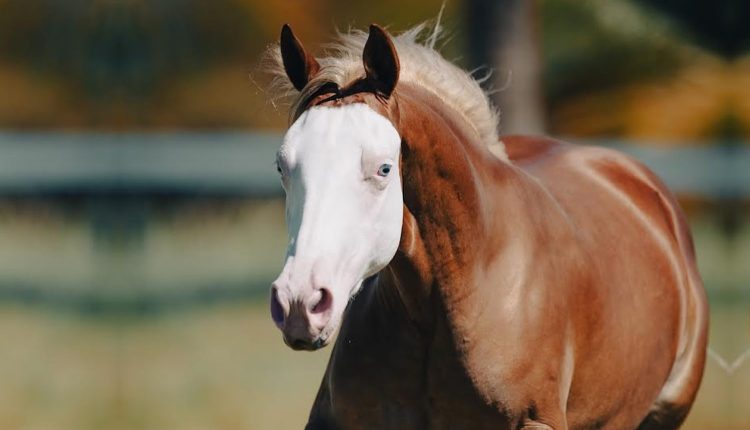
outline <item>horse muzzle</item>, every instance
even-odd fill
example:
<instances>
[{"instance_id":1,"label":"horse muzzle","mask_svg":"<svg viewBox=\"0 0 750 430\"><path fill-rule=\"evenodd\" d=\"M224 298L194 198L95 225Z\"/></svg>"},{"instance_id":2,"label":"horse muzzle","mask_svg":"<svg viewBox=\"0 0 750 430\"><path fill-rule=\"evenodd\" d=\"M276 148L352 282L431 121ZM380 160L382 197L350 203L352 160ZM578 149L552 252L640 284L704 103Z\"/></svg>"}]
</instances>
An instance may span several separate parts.
<instances>
[{"instance_id":1,"label":"horse muzzle","mask_svg":"<svg viewBox=\"0 0 750 430\"><path fill-rule=\"evenodd\" d=\"M284 341L288 346L295 350L316 350L326 345L328 339L324 332L331 319L333 299L331 292L325 288L316 288L306 295L292 298L277 285L273 285L271 296L271 313L273 321L282 332Z\"/></svg>"}]
</instances>

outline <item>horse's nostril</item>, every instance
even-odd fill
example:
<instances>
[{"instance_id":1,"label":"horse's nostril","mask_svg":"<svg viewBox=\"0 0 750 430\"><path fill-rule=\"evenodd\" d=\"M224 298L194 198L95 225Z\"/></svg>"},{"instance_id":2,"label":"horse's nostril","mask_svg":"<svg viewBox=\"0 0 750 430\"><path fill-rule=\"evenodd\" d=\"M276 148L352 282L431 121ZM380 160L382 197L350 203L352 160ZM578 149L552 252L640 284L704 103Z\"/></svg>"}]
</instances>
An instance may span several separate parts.
<instances>
[{"instance_id":1,"label":"horse's nostril","mask_svg":"<svg viewBox=\"0 0 750 430\"><path fill-rule=\"evenodd\" d=\"M306 346L306 342L304 340L298 339L297 340L293 340L291 343L291 347L294 349L298 349L296 350L302 349Z\"/></svg>"},{"instance_id":2,"label":"horse's nostril","mask_svg":"<svg viewBox=\"0 0 750 430\"><path fill-rule=\"evenodd\" d=\"M273 287L271 298L271 314L272 318L276 325L280 327L283 326L285 318L284 313L284 309L279 300L277 289Z\"/></svg>"},{"instance_id":3,"label":"horse's nostril","mask_svg":"<svg viewBox=\"0 0 750 430\"><path fill-rule=\"evenodd\" d=\"M330 309L332 305L333 296L327 288L321 288L317 291L319 291L320 297L316 304L311 308L311 313L316 314L324 313Z\"/></svg>"}]
</instances>

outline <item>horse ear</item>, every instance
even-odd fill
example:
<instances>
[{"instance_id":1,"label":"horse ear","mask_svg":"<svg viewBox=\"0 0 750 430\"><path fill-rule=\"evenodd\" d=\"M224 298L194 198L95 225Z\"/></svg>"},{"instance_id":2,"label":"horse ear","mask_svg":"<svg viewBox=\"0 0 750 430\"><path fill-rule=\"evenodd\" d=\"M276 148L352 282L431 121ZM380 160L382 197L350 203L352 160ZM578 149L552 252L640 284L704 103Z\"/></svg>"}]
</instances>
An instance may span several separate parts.
<instances>
[{"instance_id":1,"label":"horse ear","mask_svg":"<svg viewBox=\"0 0 750 430\"><path fill-rule=\"evenodd\" d=\"M299 91L303 89L309 81L320 69L320 65L314 57L307 52L301 42L296 38L288 24L284 24L281 31L280 42L280 49L283 63L286 73L294 87Z\"/></svg>"},{"instance_id":2,"label":"horse ear","mask_svg":"<svg viewBox=\"0 0 750 430\"><path fill-rule=\"evenodd\" d=\"M373 83L377 91L388 97L391 95L397 83L400 69L400 65L396 49L391 38L384 29L377 25L373 24L370 27L369 35L363 51L363 61L367 79Z\"/></svg>"}]
</instances>

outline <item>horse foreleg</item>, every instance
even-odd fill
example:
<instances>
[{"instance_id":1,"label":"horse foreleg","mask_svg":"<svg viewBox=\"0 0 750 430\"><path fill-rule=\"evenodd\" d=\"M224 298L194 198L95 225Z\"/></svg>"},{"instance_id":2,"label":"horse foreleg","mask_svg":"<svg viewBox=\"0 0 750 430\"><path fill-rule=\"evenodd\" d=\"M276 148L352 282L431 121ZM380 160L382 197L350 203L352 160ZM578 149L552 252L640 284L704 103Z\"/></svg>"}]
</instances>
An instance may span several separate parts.
<instances>
[{"instance_id":1,"label":"horse foreleg","mask_svg":"<svg viewBox=\"0 0 750 430\"><path fill-rule=\"evenodd\" d=\"M567 423L561 423L561 425L554 426L550 425L537 421L526 420L519 429L526 430L567 430Z\"/></svg>"},{"instance_id":2,"label":"horse foreleg","mask_svg":"<svg viewBox=\"0 0 750 430\"><path fill-rule=\"evenodd\" d=\"M567 430L568 428L566 417L564 412L559 410L558 408L554 408L546 413L542 410L538 410L530 411L526 417L521 420L519 428L523 430Z\"/></svg>"}]
</instances>

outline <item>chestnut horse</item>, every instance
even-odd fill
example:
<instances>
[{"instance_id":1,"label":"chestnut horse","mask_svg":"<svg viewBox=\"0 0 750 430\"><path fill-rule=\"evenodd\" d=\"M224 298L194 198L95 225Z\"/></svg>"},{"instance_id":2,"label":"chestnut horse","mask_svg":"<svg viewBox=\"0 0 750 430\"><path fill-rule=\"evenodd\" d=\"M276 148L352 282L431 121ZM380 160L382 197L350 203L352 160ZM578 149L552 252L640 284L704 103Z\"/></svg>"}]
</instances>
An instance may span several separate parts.
<instances>
[{"instance_id":1,"label":"chestnut horse","mask_svg":"<svg viewBox=\"0 0 750 430\"><path fill-rule=\"evenodd\" d=\"M290 348L315 350L337 339L307 425L312 429L672 429L680 426L694 401L704 367L707 336L707 299L697 270L690 231L674 197L650 170L627 156L608 149L573 145L546 138L496 135L497 116L476 81L417 39L421 27L394 38L374 24L368 33L355 31L344 34L329 56L315 59L285 25L279 46L273 50L277 71L297 94L290 127L276 158L286 195L286 215L290 240L283 271L272 286L271 313Z\"/></svg>"}]
</instances>

